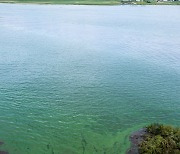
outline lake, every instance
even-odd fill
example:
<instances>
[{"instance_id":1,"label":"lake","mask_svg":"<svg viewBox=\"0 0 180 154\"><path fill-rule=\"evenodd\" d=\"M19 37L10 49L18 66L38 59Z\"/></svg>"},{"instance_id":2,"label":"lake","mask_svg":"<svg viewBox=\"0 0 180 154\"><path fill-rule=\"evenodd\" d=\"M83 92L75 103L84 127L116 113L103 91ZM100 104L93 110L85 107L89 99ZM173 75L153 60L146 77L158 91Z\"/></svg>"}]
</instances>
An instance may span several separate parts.
<instances>
[{"instance_id":1,"label":"lake","mask_svg":"<svg viewBox=\"0 0 180 154\"><path fill-rule=\"evenodd\" d=\"M0 4L0 141L5 143L0 146L0 150L8 151L11 154L112 154L123 154L129 148L129 135L134 131L148 124L156 122L180 126L180 81L180 6L84 6L62 5L44 5Z\"/></svg>"}]
</instances>

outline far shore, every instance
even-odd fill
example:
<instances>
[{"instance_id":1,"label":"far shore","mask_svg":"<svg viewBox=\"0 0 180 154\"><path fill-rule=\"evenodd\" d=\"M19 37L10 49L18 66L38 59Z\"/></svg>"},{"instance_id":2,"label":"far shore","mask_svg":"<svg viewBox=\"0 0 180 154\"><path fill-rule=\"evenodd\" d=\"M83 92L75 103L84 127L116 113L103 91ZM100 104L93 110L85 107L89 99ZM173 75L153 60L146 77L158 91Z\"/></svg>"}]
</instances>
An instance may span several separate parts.
<instances>
[{"instance_id":1,"label":"far shore","mask_svg":"<svg viewBox=\"0 0 180 154\"><path fill-rule=\"evenodd\" d=\"M180 5L180 1L166 2L131 2L126 1L126 2L115 0L98 0L100 1L94 0L82 0L78 1L74 0L44 0L40 1L36 0L0 0L0 4L4 3L7 4L7 3L14 4L46 4L63 5Z\"/></svg>"}]
</instances>

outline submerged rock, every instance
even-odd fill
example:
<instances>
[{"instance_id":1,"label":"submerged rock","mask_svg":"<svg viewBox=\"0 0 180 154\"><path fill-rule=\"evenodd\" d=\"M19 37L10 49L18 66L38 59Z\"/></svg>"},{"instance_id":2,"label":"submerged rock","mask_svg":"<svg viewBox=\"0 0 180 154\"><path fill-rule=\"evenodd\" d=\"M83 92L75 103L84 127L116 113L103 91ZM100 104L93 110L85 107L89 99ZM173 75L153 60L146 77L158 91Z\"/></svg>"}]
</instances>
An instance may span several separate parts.
<instances>
[{"instance_id":1,"label":"submerged rock","mask_svg":"<svg viewBox=\"0 0 180 154\"><path fill-rule=\"evenodd\" d=\"M0 145L4 144L4 142L0 141Z\"/></svg>"},{"instance_id":2,"label":"submerged rock","mask_svg":"<svg viewBox=\"0 0 180 154\"><path fill-rule=\"evenodd\" d=\"M144 129L141 129L133 133L132 134L130 137L131 146L129 150L128 149L127 154L139 154L138 149L138 145L144 140L144 136L148 133L147 132L146 128L142 128Z\"/></svg>"}]
</instances>

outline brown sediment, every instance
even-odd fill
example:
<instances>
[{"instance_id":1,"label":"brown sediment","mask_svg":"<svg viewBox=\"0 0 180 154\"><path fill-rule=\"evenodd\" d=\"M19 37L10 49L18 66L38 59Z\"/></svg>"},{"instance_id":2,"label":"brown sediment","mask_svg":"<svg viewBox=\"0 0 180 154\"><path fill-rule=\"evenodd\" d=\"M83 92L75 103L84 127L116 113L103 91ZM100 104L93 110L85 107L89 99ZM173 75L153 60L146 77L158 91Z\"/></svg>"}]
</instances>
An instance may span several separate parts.
<instances>
[{"instance_id":1,"label":"brown sediment","mask_svg":"<svg viewBox=\"0 0 180 154\"><path fill-rule=\"evenodd\" d=\"M144 128L142 129L141 129L131 134L130 138L131 146L129 150L128 150L126 154L139 154L138 149L138 145L144 140L144 136L147 134L147 130Z\"/></svg>"}]
</instances>

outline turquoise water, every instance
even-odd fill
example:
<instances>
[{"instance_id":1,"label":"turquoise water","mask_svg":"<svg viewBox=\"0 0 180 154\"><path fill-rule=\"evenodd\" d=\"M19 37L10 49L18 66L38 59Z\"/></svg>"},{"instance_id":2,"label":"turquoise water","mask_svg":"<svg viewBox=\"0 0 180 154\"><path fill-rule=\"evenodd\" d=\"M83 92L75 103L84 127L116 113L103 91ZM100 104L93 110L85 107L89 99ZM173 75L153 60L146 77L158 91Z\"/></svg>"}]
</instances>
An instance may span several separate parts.
<instances>
[{"instance_id":1,"label":"turquoise water","mask_svg":"<svg viewBox=\"0 0 180 154\"><path fill-rule=\"evenodd\" d=\"M134 131L149 123L158 122L180 126L180 12L180 6L84 6L38 5L0 4L0 141L5 142L0 147L0 151L4 150L12 154L108 154L126 153L125 152L129 146L128 136Z\"/></svg>"}]
</instances>

